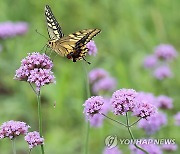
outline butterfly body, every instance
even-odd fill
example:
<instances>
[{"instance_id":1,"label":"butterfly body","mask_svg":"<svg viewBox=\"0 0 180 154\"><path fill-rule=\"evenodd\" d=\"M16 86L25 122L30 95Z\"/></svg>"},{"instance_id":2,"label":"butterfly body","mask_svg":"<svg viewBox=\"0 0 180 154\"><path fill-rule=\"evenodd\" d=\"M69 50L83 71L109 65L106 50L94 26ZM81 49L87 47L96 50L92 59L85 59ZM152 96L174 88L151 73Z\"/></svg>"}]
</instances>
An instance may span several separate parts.
<instances>
[{"instance_id":1,"label":"butterfly body","mask_svg":"<svg viewBox=\"0 0 180 154\"><path fill-rule=\"evenodd\" d=\"M101 31L98 29L87 29L83 30L64 36L61 29L52 12L49 6L46 5L45 9L45 13L47 24L48 33L50 38L50 39L47 44L51 49L61 56L66 57L74 62L84 59L88 51L87 47L86 49L86 44L95 36Z\"/></svg>"}]
</instances>

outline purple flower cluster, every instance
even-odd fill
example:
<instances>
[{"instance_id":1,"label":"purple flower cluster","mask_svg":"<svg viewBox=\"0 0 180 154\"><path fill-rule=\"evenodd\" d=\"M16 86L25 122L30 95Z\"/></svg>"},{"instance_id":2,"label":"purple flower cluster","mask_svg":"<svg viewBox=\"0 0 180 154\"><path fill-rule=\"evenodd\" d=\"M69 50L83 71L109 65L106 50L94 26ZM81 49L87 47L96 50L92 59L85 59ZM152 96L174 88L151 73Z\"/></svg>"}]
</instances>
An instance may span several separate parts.
<instances>
[{"instance_id":1,"label":"purple flower cluster","mask_svg":"<svg viewBox=\"0 0 180 154\"><path fill-rule=\"evenodd\" d=\"M164 95L161 95L157 97L157 99L158 107L164 109L172 109L173 107L173 99L169 97Z\"/></svg>"},{"instance_id":2,"label":"purple flower cluster","mask_svg":"<svg viewBox=\"0 0 180 154\"><path fill-rule=\"evenodd\" d=\"M135 90L131 89L122 89L115 91L112 96L111 100L113 111L115 115L120 115L120 114L124 115L126 112L131 111L133 110L131 109L133 109L135 105L135 101L136 101L135 99L137 95L137 92Z\"/></svg>"},{"instance_id":3,"label":"purple flower cluster","mask_svg":"<svg viewBox=\"0 0 180 154\"><path fill-rule=\"evenodd\" d=\"M171 70L168 66L164 65L165 66L161 66L155 69L154 72L154 77L159 80L162 80L166 78L171 78L173 75Z\"/></svg>"},{"instance_id":4,"label":"purple flower cluster","mask_svg":"<svg viewBox=\"0 0 180 154\"><path fill-rule=\"evenodd\" d=\"M152 115L149 119L148 117L148 120L144 119L140 120L138 124L138 127L143 128L145 130L146 134L150 135L153 134L159 130L160 130L161 127L166 125L167 123L167 119L166 114L162 113L163 112L160 112L156 113L153 117Z\"/></svg>"},{"instance_id":5,"label":"purple flower cluster","mask_svg":"<svg viewBox=\"0 0 180 154\"><path fill-rule=\"evenodd\" d=\"M94 127L101 127L103 123L105 117L103 115L99 114L95 114L95 115L87 117L86 115L86 119L89 120L91 126ZM107 99L104 99L104 103L102 107L101 113L105 114L106 115L110 109L110 103L109 99L105 98ZM90 119L87 119L88 118Z\"/></svg>"},{"instance_id":6,"label":"purple flower cluster","mask_svg":"<svg viewBox=\"0 0 180 154\"><path fill-rule=\"evenodd\" d=\"M114 90L116 86L116 80L110 76L108 72L103 69L99 68L97 68L90 71L89 75L89 79L91 86L91 87L93 94L98 95L99 93L103 93L110 92Z\"/></svg>"},{"instance_id":7,"label":"purple flower cluster","mask_svg":"<svg viewBox=\"0 0 180 154\"><path fill-rule=\"evenodd\" d=\"M19 69L17 71L16 69L15 79L18 80L22 81L26 81L30 83L34 83L36 85L37 91L40 91L41 86L42 86L46 85L44 84L55 83L55 78L52 71L51 70L53 66L53 64L49 57L47 55L38 53L36 52L32 52L34 53L29 53L28 56L21 61L21 65Z\"/></svg>"},{"instance_id":8,"label":"purple flower cluster","mask_svg":"<svg viewBox=\"0 0 180 154\"><path fill-rule=\"evenodd\" d=\"M156 79L161 80L172 77L173 75L171 70L169 66L168 68L168 63L173 60L177 57L177 52L174 48L173 46L166 44L161 44L155 48L154 54L152 55L147 56L144 60L144 67L149 69L153 69L153 75Z\"/></svg>"},{"instance_id":9,"label":"purple flower cluster","mask_svg":"<svg viewBox=\"0 0 180 154\"><path fill-rule=\"evenodd\" d=\"M132 114L138 117L145 118L145 119L154 115L157 111L156 107L152 104L150 103L148 99L145 98L147 97L138 96L138 94L135 90L131 89L120 89L113 93L111 100L112 108L113 111L115 115L124 115L125 113L130 111L134 113Z\"/></svg>"},{"instance_id":10,"label":"purple flower cluster","mask_svg":"<svg viewBox=\"0 0 180 154\"><path fill-rule=\"evenodd\" d=\"M173 46L168 44L162 44L160 45L155 48L155 53L156 57L162 60L166 60L169 61L167 60L172 60L176 58L177 56L177 52Z\"/></svg>"},{"instance_id":11,"label":"purple flower cluster","mask_svg":"<svg viewBox=\"0 0 180 154\"><path fill-rule=\"evenodd\" d=\"M175 124L175 125L180 126L180 112L179 112L174 116Z\"/></svg>"},{"instance_id":12,"label":"purple flower cluster","mask_svg":"<svg viewBox=\"0 0 180 154\"><path fill-rule=\"evenodd\" d=\"M162 154L163 153L161 149L158 145L154 144L140 144L139 146L146 150L149 154ZM144 154L144 152L143 152L135 147L135 146L131 144L129 147L131 151L131 154Z\"/></svg>"},{"instance_id":13,"label":"purple flower cluster","mask_svg":"<svg viewBox=\"0 0 180 154\"><path fill-rule=\"evenodd\" d=\"M97 52L97 48L95 42L92 40L86 44L86 46L88 50L88 54L91 55L96 56Z\"/></svg>"},{"instance_id":14,"label":"purple flower cluster","mask_svg":"<svg viewBox=\"0 0 180 154\"><path fill-rule=\"evenodd\" d=\"M155 55L150 55L146 57L145 56L144 63L144 67L147 68L154 68L156 65L158 60L157 57L153 56Z\"/></svg>"},{"instance_id":15,"label":"purple flower cluster","mask_svg":"<svg viewBox=\"0 0 180 154\"><path fill-rule=\"evenodd\" d=\"M92 117L96 114L101 113L103 104L104 104L104 100L103 97L99 96L92 96L92 97L85 101L84 105L83 103L84 108L84 112L83 112L87 117L88 120L90 116L91 117Z\"/></svg>"},{"instance_id":16,"label":"purple flower cluster","mask_svg":"<svg viewBox=\"0 0 180 154\"><path fill-rule=\"evenodd\" d=\"M168 152L170 152L177 151L178 147L177 144L166 144L162 145L162 150Z\"/></svg>"},{"instance_id":17,"label":"purple flower cluster","mask_svg":"<svg viewBox=\"0 0 180 154\"><path fill-rule=\"evenodd\" d=\"M11 121L4 122L0 127L0 139L2 139L8 137L11 139L15 138L15 137L20 135L24 135L28 132L28 128L30 128L30 126L29 126L25 123L24 122L16 121L11 120Z\"/></svg>"},{"instance_id":18,"label":"purple flower cluster","mask_svg":"<svg viewBox=\"0 0 180 154\"><path fill-rule=\"evenodd\" d=\"M17 35L21 35L25 34L28 30L28 24L25 22L13 22L7 21L9 22L1 22L0 25L0 39L5 39L11 37L13 37Z\"/></svg>"},{"instance_id":19,"label":"purple flower cluster","mask_svg":"<svg viewBox=\"0 0 180 154\"><path fill-rule=\"evenodd\" d=\"M118 147L111 148L105 147L103 151L103 154L122 154L122 153L118 148Z\"/></svg>"},{"instance_id":20,"label":"purple flower cluster","mask_svg":"<svg viewBox=\"0 0 180 154\"><path fill-rule=\"evenodd\" d=\"M36 146L44 144L44 138L41 137L39 133L40 132L32 131L34 132L29 132L24 138L27 143L29 144L29 148L31 149L35 147Z\"/></svg>"}]
</instances>

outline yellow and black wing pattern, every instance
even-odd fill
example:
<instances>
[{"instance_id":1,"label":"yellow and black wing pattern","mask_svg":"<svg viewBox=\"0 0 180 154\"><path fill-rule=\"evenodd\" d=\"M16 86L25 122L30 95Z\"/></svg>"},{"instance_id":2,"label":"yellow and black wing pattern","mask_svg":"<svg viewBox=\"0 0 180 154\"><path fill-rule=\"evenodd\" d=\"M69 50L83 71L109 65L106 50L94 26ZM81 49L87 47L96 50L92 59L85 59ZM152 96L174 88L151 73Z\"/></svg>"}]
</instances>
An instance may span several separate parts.
<instances>
[{"instance_id":1,"label":"yellow and black wing pattern","mask_svg":"<svg viewBox=\"0 0 180 154\"><path fill-rule=\"evenodd\" d=\"M47 24L47 28L49 36L49 37L51 40L55 40L59 39L65 35L63 34L61 28L59 24L55 18L52 12L50 7L47 5L45 7L45 15Z\"/></svg>"},{"instance_id":2,"label":"yellow and black wing pattern","mask_svg":"<svg viewBox=\"0 0 180 154\"><path fill-rule=\"evenodd\" d=\"M57 53L58 52L62 52L60 54L64 56L67 56L68 59L72 59L75 63L78 60L84 59L85 56L88 51L86 47L86 44L95 36L99 33L100 33L100 30L98 29L86 29L68 35L68 36L63 37L59 40L55 42L57 42L56 46L58 49Z\"/></svg>"}]
</instances>

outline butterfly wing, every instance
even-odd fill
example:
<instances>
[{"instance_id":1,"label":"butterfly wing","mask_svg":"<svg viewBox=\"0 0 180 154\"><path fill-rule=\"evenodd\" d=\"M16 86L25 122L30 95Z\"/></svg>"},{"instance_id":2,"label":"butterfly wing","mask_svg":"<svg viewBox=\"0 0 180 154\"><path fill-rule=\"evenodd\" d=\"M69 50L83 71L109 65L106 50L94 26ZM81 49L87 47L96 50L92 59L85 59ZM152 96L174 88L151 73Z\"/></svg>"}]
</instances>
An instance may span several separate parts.
<instances>
[{"instance_id":1,"label":"butterfly wing","mask_svg":"<svg viewBox=\"0 0 180 154\"><path fill-rule=\"evenodd\" d=\"M51 40L55 40L59 39L65 35L63 34L61 28L59 24L55 18L52 12L50 7L47 5L45 7L45 15L47 24L47 28L49 36L49 37Z\"/></svg>"},{"instance_id":2,"label":"butterfly wing","mask_svg":"<svg viewBox=\"0 0 180 154\"><path fill-rule=\"evenodd\" d=\"M86 44L95 36L99 33L100 33L100 30L98 29L85 29L87 30L82 30L71 34L67 36L63 37L59 40L55 41L57 42L57 46L56 44L57 49L55 51L61 55L66 56L71 53L73 53L74 60L79 60L83 58L86 54L88 51L86 47Z\"/></svg>"}]
</instances>

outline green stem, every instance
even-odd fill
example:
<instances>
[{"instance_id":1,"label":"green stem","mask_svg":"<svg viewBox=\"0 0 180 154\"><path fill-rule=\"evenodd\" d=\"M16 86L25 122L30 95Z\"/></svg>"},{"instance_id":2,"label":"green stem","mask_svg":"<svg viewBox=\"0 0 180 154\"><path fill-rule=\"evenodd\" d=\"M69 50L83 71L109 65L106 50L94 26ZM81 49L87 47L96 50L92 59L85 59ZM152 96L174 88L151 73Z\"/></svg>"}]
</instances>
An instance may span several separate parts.
<instances>
[{"instance_id":1,"label":"green stem","mask_svg":"<svg viewBox=\"0 0 180 154\"><path fill-rule=\"evenodd\" d=\"M37 94L38 108L38 113L39 127L39 131L41 138L42 136L42 118L41 107L41 103L40 90L38 94ZM44 154L44 147L42 143L41 148L41 153Z\"/></svg>"},{"instance_id":2,"label":"green stem","mask_svg":"<svg viewBox=\"0 0 180 154\"><path fill-rule=\"evenodd\" d=\"M102 113L99 113L110 120L114 121L115 122L124 126L125 127L127 127L127 125L123 123L113 119Z\"/></svg>"},{"instance_id":3,"label":"green stem","mask_svg":"<svg viewBox=\"0 0 180 154\"><path fill-rule=\"evenodd\" d=\"M139 118L138 120L133 123L128 126L131 127L140 121L142 118Z\"/></svg>"},{"instance_id":4,"label":"green stem","mask_svg":"<svg viewBox=\"0 0 180 154\"><path fill-rule=\"evenodd\" d=\"M15 139L12 139L12 146L13 154L16 154L16 148L15 143Z\"/></svg>"},{"instance_id":5,"label":"green stem","mask_svg":"<svg viewBox=\"0 0 180 154\"><path fill-rule=\"evenodd\" d=\"M86 95L88 99L91 95L90 92L89 80L88 76L88 72L85 64L87 63L84 63L84 60L82 63L85 74L85 78L86 88ZM88 147L89 142L89 138L90 124L88 120L87 125L86 137L85 148L85 154L88 154L88 149L89 145Z\"/></svg>"},{"instance_id":6,"label":"green stem","mask_svg":"<svg viewBox=\"0 0 180 154\"><path fill-rule=\"evenodd\" d=\"M131 137L131 138L133 141L135 147L147 154L150 154L148 152L139 146L135 143L135 139L132 132L130 128L129 121L128 114L126 111L126 118L128 131Z\"/></svg>"}]
</instances>

